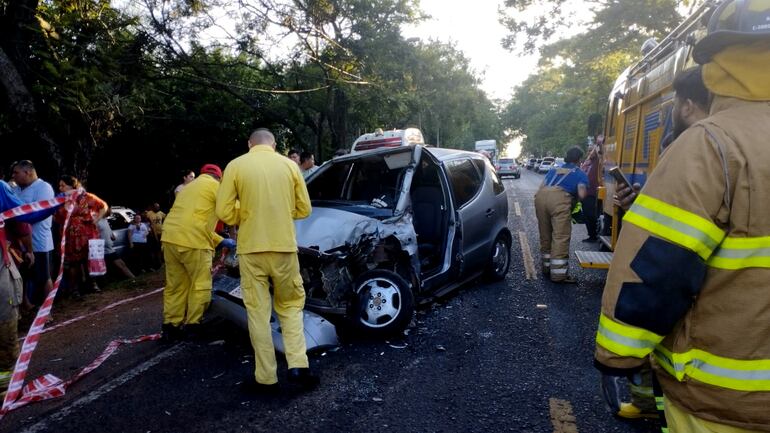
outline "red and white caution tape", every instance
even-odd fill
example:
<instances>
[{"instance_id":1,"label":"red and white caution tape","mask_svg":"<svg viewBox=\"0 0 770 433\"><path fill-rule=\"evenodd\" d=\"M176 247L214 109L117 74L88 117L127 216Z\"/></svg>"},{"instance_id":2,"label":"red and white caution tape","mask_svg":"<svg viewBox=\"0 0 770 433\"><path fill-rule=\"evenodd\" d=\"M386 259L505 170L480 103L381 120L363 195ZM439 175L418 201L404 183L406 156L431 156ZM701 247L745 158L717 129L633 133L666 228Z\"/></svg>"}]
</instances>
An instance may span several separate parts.
<instances>
[{"instance_id":1,"label":"red and white caution tape","mask_svg":"<svg viewBox=\"0 0 770 433\"><path fill-rule=\"evenodd\" d=\"M54 299L58 291L63 275L64 258L62 253L61 257L58 275L54 283L53 288L47 295L32 324L24 341L12 375L8 389L0 409L0 420L7 412L9 407L19 399L32 355L36 347L52 307ZM56 198L23 205L4 212L0 215L0 221L56 206L65 203L66 197L56 197ZM64 204L67 212L62 232L62 238L60 244L62 252L66 241L66 231L74 205L71 201Z\"/></svg>"},{"instance_id":2,"label":"red and white caution tape","mask_svg":"<svg viewBox=\"0 0 770 433\"><path fill-rule=\"evenodd\" d=\"M67 388L98 367L118 349L122 344L134 344L140 342L158 340L161 334L152 334L130 339L124 339L114 340L109 343L101 355L70 379L64 381L53 375L47 374L32 381L23 387L21 391L21 397L7 406L4 405L0 413L0 417L11 410L17 409L31 403L56 398L65 395Z\"/></svg>"}]
</instances>

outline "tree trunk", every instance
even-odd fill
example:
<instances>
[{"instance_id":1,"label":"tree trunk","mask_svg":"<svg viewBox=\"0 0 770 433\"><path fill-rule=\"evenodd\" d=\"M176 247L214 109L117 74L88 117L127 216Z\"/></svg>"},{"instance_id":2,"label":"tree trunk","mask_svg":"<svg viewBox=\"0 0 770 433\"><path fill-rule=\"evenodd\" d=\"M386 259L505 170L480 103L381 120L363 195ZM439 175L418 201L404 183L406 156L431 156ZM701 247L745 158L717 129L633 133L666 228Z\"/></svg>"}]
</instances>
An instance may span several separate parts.
<instances>
[{"instance_id":1,"label":"tree trunk","mask_svg":"<svg viewBox=\"0 0 770 433\"><path fill-rule=\"evenodd\" d=\"M48 132L43 122L40 121L35 105L34 99L24 83L16 67L2 47L0 47L0 80L5 91L12 114L18 121L21 127L30 131L45 147L56 167L61 170L63 165L62 156L59 147Z\"/></svg>"}]
</instances>

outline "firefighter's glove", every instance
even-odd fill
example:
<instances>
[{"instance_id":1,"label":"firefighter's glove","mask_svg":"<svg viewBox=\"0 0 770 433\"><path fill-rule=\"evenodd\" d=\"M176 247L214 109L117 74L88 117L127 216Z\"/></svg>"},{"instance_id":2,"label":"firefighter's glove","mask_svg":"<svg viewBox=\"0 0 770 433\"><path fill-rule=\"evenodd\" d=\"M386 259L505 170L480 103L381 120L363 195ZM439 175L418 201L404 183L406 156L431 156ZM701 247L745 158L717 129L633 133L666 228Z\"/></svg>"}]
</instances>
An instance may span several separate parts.
<instances>
[{"instance_id":1,"label":"firefighter's glove","mask_svg":"<svg viewBox=\"0 0 770 433\"><path fill-rule=\"evenodd\" d=\"M622 395L621 390L625 387L624 378L627 378L629 381L640 380L636 377L640 368L618 368L608 367L594 359L594 366L601 372L600 387L602 396L611 413L617 414L620 409L622 401Z\"/></svg>"},{"instance_id":2,"label":"firefighter's glove","mask_svg":"<svg viewBox=\"0 0 770 433\"><path fill-rule=\"evenodd\" d=\"M219 243L218 248L226 248L232 251L235 250L236 246L236 241L232 239L226 238Z\"/></svg>"}]
</instances>

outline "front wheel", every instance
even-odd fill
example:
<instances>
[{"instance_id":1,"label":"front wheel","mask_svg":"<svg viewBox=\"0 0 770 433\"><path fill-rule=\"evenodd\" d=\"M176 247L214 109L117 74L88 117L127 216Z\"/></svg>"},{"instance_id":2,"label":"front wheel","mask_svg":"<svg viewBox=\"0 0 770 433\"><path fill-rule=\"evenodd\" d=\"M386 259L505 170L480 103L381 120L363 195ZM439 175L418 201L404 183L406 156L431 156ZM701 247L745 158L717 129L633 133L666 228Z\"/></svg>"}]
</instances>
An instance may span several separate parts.
<instances>
[{"instance_id":1,"label":"front wheel","mask_svg":"<svg viewBox=\"0 0 770 433\"><path fill-rule=\"evenodd\" d=\"M498 234L495 240L488 260L486 274L489 279L493 281L500 281L504 279L508 271L510 265L511 249L511 244L510 237L503 233Z\"/></svg>"},{"instance_id":2,"label":"front wheel","mask_svg":"<svg viewBox=\"0 0 770 433\"><path fill-rule=\"evenodd\" d=\"M412 292L407 282L401 276L394 272L382 269L375 269L361 274L354 283L355 296L348 314L350 320L355 327L364 334L371 336L382 337L396 334L404 330L410 322L414 311L414 302Z\"/></svg>"}]
</instances>

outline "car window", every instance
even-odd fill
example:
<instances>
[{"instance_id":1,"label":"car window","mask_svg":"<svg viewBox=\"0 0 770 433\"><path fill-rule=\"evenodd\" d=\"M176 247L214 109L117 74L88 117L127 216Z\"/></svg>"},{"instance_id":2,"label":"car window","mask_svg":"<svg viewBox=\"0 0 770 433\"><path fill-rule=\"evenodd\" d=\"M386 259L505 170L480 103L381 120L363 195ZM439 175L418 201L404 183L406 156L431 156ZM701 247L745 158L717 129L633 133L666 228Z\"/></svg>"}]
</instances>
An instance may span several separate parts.
<instances>
[{"instance_id":1,"label":"car window","mask_svg":"<svg viewBox=\"0 0 770 433\"><path fill-rule=\"evenodd\" d=\"M386 160L381 157L377 156L370 158L364 158L336 163L312 179L307 186L311 200L319 200L369 204L378 199L378 206L392 209L397 201L397 194L402 177L406 167L389 168Z\"/></svg>"},{"instance_id":2,"label":"car window","mask_svg":"<svg viewBox=\"0 0 770 433\"><path fill-rule=\"evenodd\" d=\"M505 191L504 185L496 170L494 170L492 165L487 162L487 168L486 172L489 173L491 179L493 184L493 191L495 195L499 195ZM477 164L477 167L481 173L485 172L483 167L479 167ZM473 161L476 162L476 160Z\"/></svg>"},{"instance_id":3,"label":"car window","mask_svg":"<svg viewBox=\"0 0 770 433\"><path fill-rule=\"evenodd\" d=\"M482 178L474 163L471 159L464 158L445 162L452 189L453 196L456 209L461 208L473 198L479 190L482 184Z\"/></svg>"},{"instance_id":4,"label":"car window","mask_svg":"<svg viewBox=\"0 0 770 433\"><path fill-rule=\"evenodd\" d=\"M107 219L111 229L114 230L124 229L128 227L129 223L122 217L118 215L112 214Z\"/></svg>"},{"instance_id":5,"label":"car window","mask_svg":"<svg viewBox=\"0 0 770 433\"><path fill-rule=\"evenodd\" d=\"M501 159L500 158L499 163L504 164L511 164L515 161L512 159Z\"/></svg>"}]
</instances>

